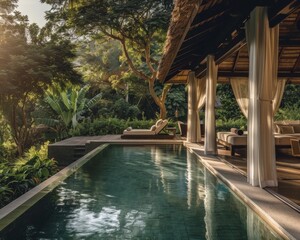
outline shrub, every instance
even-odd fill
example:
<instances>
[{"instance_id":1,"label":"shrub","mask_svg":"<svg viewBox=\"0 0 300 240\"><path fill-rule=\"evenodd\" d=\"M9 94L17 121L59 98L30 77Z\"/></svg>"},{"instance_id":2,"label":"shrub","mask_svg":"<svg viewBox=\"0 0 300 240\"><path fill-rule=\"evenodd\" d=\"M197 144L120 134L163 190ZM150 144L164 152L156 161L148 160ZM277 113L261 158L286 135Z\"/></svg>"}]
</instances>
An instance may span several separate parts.
<instances>
[{"instance_id":1,"label":"shrub","mask_svg":"<svg viewBox=\"0 0 300 240\"><path fill-rule=\"evenodd\" d=\"M242 118L238 119L228 119L227 121L219 120L216 121L216 130L217 132L222 131L230 131L231 128L236 128L244 130L248 129L247 128L247 120L245 118Z\"/></svg>"},{"instance_id":2,"label":"shrub","mask_svg":"<svg viewBox=\"0 0 300 240\"><path fill-rule=\"evenodd\" d=\"M46 150L47 143L39 149L33 148L28 152L26 153L25 157L20 160L14 164L0 163L0 207L4 206L11 201L23 194L49 177L57 172L57 167L56 162L52 159L48 159L46 155Z\"/></svg>"},{"instance_id":3,"label":"shrub","mask_svg":"<svg viewBox=\"0 0 300 240\"><path fill-rule=\"evenodd\" d=\"M154 123L155 125L155 120L138 120L136 119L132 120L128 120L113 118L104 119L100 118L101 119L95 119L92 121L85 121L79 124L77 128L73 130L69 131L72 136L93 136L97 135L118 134L122 134L123 131L128 127L144 129L150 128Z\"/></svg>"},{"instance_id":4,"label":"shrub","mask_svg":"<svg viewBox=\"0 0 300 240\"><path fill-rule=\"evenodd\" d=\"M281 107L275 115L274 119L275 121L284 120L300 120L300 114L299 107L295 105L294 106L282 108Z\"/></svg>"}]
</instances>

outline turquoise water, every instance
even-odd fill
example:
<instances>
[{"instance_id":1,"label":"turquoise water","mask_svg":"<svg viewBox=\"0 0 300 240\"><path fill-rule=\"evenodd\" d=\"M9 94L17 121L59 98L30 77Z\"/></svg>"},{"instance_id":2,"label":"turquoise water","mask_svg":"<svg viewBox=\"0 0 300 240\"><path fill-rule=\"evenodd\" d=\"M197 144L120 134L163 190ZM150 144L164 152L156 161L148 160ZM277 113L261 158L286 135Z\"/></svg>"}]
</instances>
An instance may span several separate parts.
<instances>
[{"instance_id":1,"label":"turquoise water","mask_svg":"<svg viewBox=\"0 0 300 240\"><path fill-rule=\"evenodd\" d=\"M212 176L194 156L181 146L122 146L114 145L105 149L96 157L87 163L74 174L68 178L37 204L0 234L0 239L223 239L279 239L256 216L252 211L242 204L228 189L225 185Z\"/></svg>"}]
</instances>

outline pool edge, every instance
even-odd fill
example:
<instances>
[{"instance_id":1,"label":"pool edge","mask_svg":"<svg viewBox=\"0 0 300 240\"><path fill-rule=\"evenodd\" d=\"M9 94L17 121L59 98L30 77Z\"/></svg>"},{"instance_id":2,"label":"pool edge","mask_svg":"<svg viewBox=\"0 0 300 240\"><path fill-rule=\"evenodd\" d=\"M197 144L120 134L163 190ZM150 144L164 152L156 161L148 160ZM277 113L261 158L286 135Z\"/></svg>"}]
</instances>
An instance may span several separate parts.
<instances>
[{"instance_id":1,"label":"pool edge","mask_svg":"<svg viewBox=\"0 0 300 240\"><path fill-rule=\"evenodd\" d=\"M36 203L51 191L62 181L68 177L92 158L100 152L109 146L111 144L103 144L98 147L77 160L64 168L54 175L41 183L35 187L0 209L0 232L6 228L10 224L24 213Z\"/></svg>"},{"instance_id":2,"label":"pool edge","mask_svg":"<svg viewBox=\"0 0 300 240\"><path fill-rule=\"evenodd\" d=\"M283 203L265 190L260 188L252 187L247 183L246 177L242 175L235 169L227 165L227 164L220 160L218 156L210 155L201 155L196 151L198 150L202 151L199 146L195 146L195 144L189 144L185 143L184 145L188 148L187 149L196 155L201 163L215 176L227 185L233 193L234 193L251 209L273 229L278 235L284 239L296 240L300 238L300 232L296 237L288 230L275 218L268 213L267 210L260 206L253 198L248 196L252 194L245 194L245 189L241 189L240 185L247 185L248 189L252 188L251 189L257 193L266 195L268 199L272 199L273 202L278 201L277 203L281 205L287 209L284 210L290 210L296 214L298 214L298 218L300 219L300 215L296 211L292 209L288 206ZM216 165L222 165L226 166L226 171L230 170L235 171L235 173L239 175L239 179L234 181L220 171L220 166Z\"/></svg>"}]
</instances>

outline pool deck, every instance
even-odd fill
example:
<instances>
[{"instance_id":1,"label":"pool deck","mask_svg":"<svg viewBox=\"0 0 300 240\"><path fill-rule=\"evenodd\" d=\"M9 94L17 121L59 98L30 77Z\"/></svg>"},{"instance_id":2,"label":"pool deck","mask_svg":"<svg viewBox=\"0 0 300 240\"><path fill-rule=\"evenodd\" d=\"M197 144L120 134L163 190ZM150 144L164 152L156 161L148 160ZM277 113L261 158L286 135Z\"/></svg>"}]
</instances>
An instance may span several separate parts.
<instances>
[{"instance_id":1,"label":"pool deck","mask_svg":"<svg viewBox=\"0 0 300 240\"><path fill-rule=\"evenodd\" d=\"M57 160L59 165L66 166L70 164L87 153L99 146L106 143L113 144L125 144L129 145L142 144L183 144L184 140L177 136L172 139L122 139L120 135L104 135L102 136L90 136L74 137L49 145L48 150L48 156Z\"/></svg>"},{"instance_id":2,"label":"pool deck","mask_svg":"<svg viewBox=\"0 0 300 240\"><path fill-rule=\"evenodd\" d=\"M246 174L246 159L242 154L232 157L229 152L221 148L218 149L218 156L212 156L204 155L203 150L203 146L199 144L189 144L179 137L172 139L136 139L121 139L120 135L105 135L107 136L85 137L75 137L50 145L49 151L52 147L53 152L60 153L62 149L64 153L70 154L66 149L70 148L74 150L80 148L87 152L104 143L117 144L183 144L197 155L206 167L215 175L221 179L244 201L263 219L268 223L285 239L300 239L300 230L299 226L300 220L300 213L296 211L298 206L295 203L293 207L283 202L285 197L289 198L294 202L299 204L300 189L300 162L298 157L298 162L292 161L299 165L290 164L290 159L284 162L285 156L277 158L277 168L280 188L274 189L262 189L257 187L253 187L247 183ZM280 199L276 196L274 196L274 192L278 192L285 196ZM271 190L273 194L269 194ZM76 158L76 153L74 157Z\"/></svg>"}]
</instances>

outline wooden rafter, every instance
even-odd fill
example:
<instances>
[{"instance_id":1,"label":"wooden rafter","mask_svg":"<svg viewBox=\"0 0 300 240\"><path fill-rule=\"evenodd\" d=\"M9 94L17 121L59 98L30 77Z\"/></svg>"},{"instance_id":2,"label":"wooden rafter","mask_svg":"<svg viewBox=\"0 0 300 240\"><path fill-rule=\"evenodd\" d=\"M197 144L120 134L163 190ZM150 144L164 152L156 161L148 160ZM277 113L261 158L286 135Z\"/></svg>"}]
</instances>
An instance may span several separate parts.
<instances>
[{"instance_id":1,"label":"wooden rafter","mask_svg":"<svg viewBox=\"0 0 300 240\"><path fill-rule=\"evenodd\" d=\"M234 72L228 71L218 71L218 76L221 77L248 77L249 74L248 71L238 71ZM278 72L278 77L281 78L300 78L300 73L281 72Z\"/></svg>"},{"instance_id":2,"label":"wooden rafter","mask_svg":"<svg viewBox=\"0 0 300 240\"><path fill-rule=\"evenodd\" d=\"M281 0L276 2L275 6L269 8L268 16L269 18L269 23L270 27L274 27L275 26L281 22L297 9L300 5L300 2L297 0Z\"/></svg>"},{"instance_id":3,"label":"wooden rafter","mask_svg":"<svg viewBox=\"0 0 300 240\"><path fill-rule=\"evenodd\" d=\"M280 60L284 51L284 47L282 47L279 52L278 60L279 59Z\"/></svg>"},{"instance_id":4,"label":"wooden rafter","mask_svg":"<svg viewBox=\"0 0 300 240\"><path fill-rule=\"evenodd\" d=\"M209 8L198 14L197 15L192 23L191 28L199 27L197 26L204 21L207 21L207 19L223 14L229 10L228 4L224 2L222 2L218 4L213 6L214 7Z\"/></svg>"},{"instance_id":5,"label":"wooden rafter","mask_svg":"<svg viewBox=\"0 0 300 240\"><path fill-rule=\"evenodd\" d=\"M217 53L215 57L215 60L217 64L220 64L227 58L231 55L238 51L244 46L246 45L245 34L246 33L242 32L234 39L224 48L220 49Z\"/></svg>"},{"instance_id":6,"label":"wooden rafter","mask_svg":"<svg viewBox=\"0 0 300 240\"><path fill-rule=\"evenodd\" d=\"M292 72L293 73L295 73L299 67L300 65L300 54L299 54L297 59L293 67Z\"/></svg>"},{"instance_id":7,"label":"wooden rafter","mask_svg":"<svg viewBox=\"0 0 300 240\"><path fill-rule=\"evenodd\" d=\"M236 68L238 60L239 60L240 53L240 49L239 49L236 54L234 62L232 69L232 72L234 72Z\"/></svg>"},{"instance_id":8,"label":"wooden rafter","mask_svg":"<svg viewBox=\"0 0 300 240\"><path fill-rule=\"evenodd\" d=\"M202 24L196 28L189 30L184 41L185 42L189 42L189 41L194 39L195 38L203 32L207 32L208 30L216 28L219 24L225 21L227 17L222 15L221 15Z\"/></svg>"}]
</instances>

